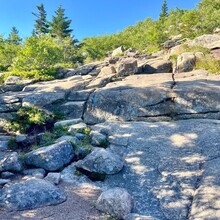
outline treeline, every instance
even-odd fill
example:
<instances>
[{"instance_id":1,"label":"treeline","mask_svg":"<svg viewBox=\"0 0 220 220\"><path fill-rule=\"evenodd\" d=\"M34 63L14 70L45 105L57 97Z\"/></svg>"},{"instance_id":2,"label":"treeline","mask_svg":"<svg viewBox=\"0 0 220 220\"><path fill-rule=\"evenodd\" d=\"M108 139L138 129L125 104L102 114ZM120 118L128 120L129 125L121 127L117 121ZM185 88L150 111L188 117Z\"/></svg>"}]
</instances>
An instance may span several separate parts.
<instances>
[{"instance_id":1,"label":"treeline","mask_svg":"<svg viewBox=\"0 0 220 220\"><path fill-rule=\"evenodd\" d=\"M214 28L220 27L220 0L203 0L198 4L197 8L192 10L188 10L176 8L172 10L168 11L166 0L164 0L162 7L161 13L158 20L154 20L150 18L140 22L133 26L130 26L124 30L116 34L95 37L85 38L83 41L83 51L87 53L88 57L87 60L99 59L103 58L107 52L112 50L122 45L128 48L133 47L141 51L153 52L158 50L161 48L161 44L166 40L168 40L170 36L182 34L183 38L193 38L198 36L204 34L212 33Z\"/></svg>"},{"instance_id":2,"label":"treeline","mask_svg":"<svg viewBox=\"0 0 220 220\"><path fill-rule=\"evenodd\" d=\"M32 13L36 19L31 37L29 37L23 42L16 27L12 28L11 32L7 38L0 37L0 71L6 71L6 73L0 77L5 78L10 74L21 76L24 78L33 78L37 80L43 80L55 78L56 69L60 67L72 67L77 63L83 63L83 58L80 54L79 50L80 46L79 42L76 40L72 34L73 30L70 28L71 22L65 15L65 10L60 6L56 11L51 21L47 21L47 14L43 4L37 6L37 12ZM0 79L1 82L4 79Z\"/></svg>"}]
</instances>

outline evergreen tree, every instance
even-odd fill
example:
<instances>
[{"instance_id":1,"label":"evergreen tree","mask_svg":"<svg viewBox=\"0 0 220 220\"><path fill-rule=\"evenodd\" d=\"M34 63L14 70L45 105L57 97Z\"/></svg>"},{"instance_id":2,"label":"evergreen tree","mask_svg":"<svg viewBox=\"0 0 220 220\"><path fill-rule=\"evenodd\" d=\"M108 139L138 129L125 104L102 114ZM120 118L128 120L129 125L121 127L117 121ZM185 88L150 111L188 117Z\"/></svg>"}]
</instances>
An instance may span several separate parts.
<instances>
[{"instance_id":1,"label":"evergreen tree","mask_svg":"<svg viewBox=\"0 0 220 220\"><path fill-rule=\"evenodd\" d=\"M57 39L62 39L66 37L70 37L73 30L71 29L70 28L71 20L68 19L65 15L65 9L62 8L62 6L59 6L57 10L55 12L55 16L52 17L52 22L50 22L51 30L52 37L53 36L59 38Z\"/></svg>"},{"instance_id":2,"label":"evergreen tree","mask_svg":"<svg viewBox=\"0 0 220 220\"><path fill-rule=\"evenodd\" d=\"M166 0L164 0L161 11L159 18L159 20L163 21L169 16L167 3Z\"/></svg>"},{"instance_id":3,"label":"evergreen tree","mask_svg":"<svg viewBox=\"0 0 220 220\"><path fill-rule=\"evenodd\" d=\"M47 34L49 31L49 26L48 22L46 18L47 15L43 4L40 4L38 7L37 5L38 13L32 13L37 19L34 21L36 22L35 24L35 28L36 30L35 31L38 36L42 35L43 34Z\"/></svg>"},{"instance_id":4,"label":"evergreen tree","mask_svg":"<svg viewBox=\"0 0 220 220\"><path fill-rule=\"evenodd\" d=\"M21 44L22 40L22 38L20 38L18 34L20 32L15 28L17 27L12 27L11 31L8 38L8 42L11 44L16 44L17 45Z\"/></svg>"}]
</instances>

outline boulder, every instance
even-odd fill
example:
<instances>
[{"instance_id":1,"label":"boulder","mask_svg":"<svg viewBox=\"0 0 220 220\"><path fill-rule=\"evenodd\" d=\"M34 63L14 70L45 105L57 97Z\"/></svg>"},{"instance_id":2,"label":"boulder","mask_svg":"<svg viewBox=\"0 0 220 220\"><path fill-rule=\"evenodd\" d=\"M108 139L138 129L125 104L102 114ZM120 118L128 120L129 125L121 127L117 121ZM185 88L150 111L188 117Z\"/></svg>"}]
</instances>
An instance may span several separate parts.
<instances>
[{"instance_id":1,"label":"boulder","mask_svg":"<svg viewBox=\"0 0 220 220\"><path fill-rule=\"evenodd\" d=\"M155 73L168 73L172 72L172 62L167 60L162 60L154 59L156 60L149 61L144 64L140 66L139 65L139 69L138 72L142 73L146 73L150 74Z\"/></svg>"},{"instance_id":2,"label":"boulder","mask_svg":"<svg viewBox=\"0 0 220 220\"><path fill-rule=\"evenodd\" d=\"M56 142L67 141L72 143L77 144L79 143L79 139L77 137L68 135L64 135L62 136L56 140Z\"/></svg>"},{"instance_id":3,"label":"boulder","mask_svg":"<svg viewBox=\"0 0 220 220\"><path fill-rule=\"evenodd\" d=\"M110 150L101 148L94 148L92 152L86 156L83 160L77 162L76 164L77 168L78 168L91 172L103 174L115 174L121 171L123 167L124 163L122 159L117 155L111 152Z\"/></svg>"},{"instance_id":4,"label":"boulder","mask_svg":"<svg viewBox=\"0 0 220 220\"><path fill-rule=\"evenodd\" d=\"M73 91L72 90L68 96L67 100L70 101L86 101L89 97L89 96L94 90L92 89L88 89L90 90Z\"/></svg>"},{"instance_id":5,"label":"boulder","mask_svg":"<svg viewBox=\"0 0 220 220\"><path fill-rule=\"evenodd\" d=\"M103 134L97 131L93 131L90 133L91 139L91 144L98 146L104 142L106 142L107 138L106 135Z\"/></svg>"},{"instance_id":6,"label":"boulder","mask_svg":"<svg viewBox=\"0 0 220 220\"><path fill-rule=\"evenodd\" d=\"M16 175L12 172L6 171L1 173L1 177L7 179L14 177Z\"/></svg>"},{"instance_id":7,"label":"boulder","mask_svg":"<svg viewBox=\"0 0 220 220\"><path fill-rule=\"evenodd\" d=\"M65 115L63 116L67 119L76 119L81 118L83 113L84 109L85 102L83 101L70 101L65 103L59 106L60 111Z\"/></svg>"},{"instance_id":8,"label":"boulder","mask_svg":"<svg viewBox=\"0 0 220 220\"><path fill-rule=\"evenodd\" d=\"M8 149L8 141L7 140L5 141L0 141L0 151L3 151Z\"/></svg>"},{"instance_id":9,"label":"boulder","mask_svg":"<svg viewBox=\"0 0 220 220\"><path fill-rule=\"evenodd\" d=\"M151 216L140 215L135 213L132 213L128 214L125 218L125 220L158 220L158 218L155 218Z\"/></svg>"},{"instance_id":10,"label":"boulder","mask_svg":"<svg viewBox=\"0 0 220 220\"><path fill-rule=\"evenodd\" d=\"M137 60L133 58L125 58L127 59L123 60L119 63L119 65L117 69L117 75L121 77L126 76L132 75L138 72Z\"/></svg>"},{"instance_id":11,"label":"boulder","mask_svg":"<svg viewBox=\"0 0 220 220\"><path fill-rule=\"evenodd\" d=\"M212 57L217 60L220 60L220 49L215 49L211 51Z\"/></svg>"},{"instance_id":12,"label":"boulder","mask_svg":"<svg viewBox=\"0 0 220 220\"><path fill-rule=\"evenodd\" d=\"M112 216L117 218L118 219L125 219L126 216L131 212L132 206L132 200L131 196L127 191L126 189L120 188L112 188L114 189L110 189L102 193L98 199L96 204L96 208L101 211L109 214Z\"/></svg>"},{"instance_id":13,"label":"boulder","mask_svg":"<svg viewBox=\"0 0 220 220\"><path fill-rule=\"evenodd\" d=\"M13 85L21 82L22 80L22 78L17 76L11 76L7 77L7 79L5 81L5 85Z\"/></svg>"},{"instance_id":14,"label":"boulder","mask_svg":"<svg viewBox=\"0 0 220 220\"><path fill-rule=\"evenodd\" d=\"M18 153L16 152L0 152L0 172L7 171L21 171L22 169L22 167L18 157Z\"/></svg>"},{"instance_id":15,"label":"boulder","mask_svg":"<svg viewBox=\"0 0 220 220\"><path fill-rule=\"evenodd\" d=\"M87 126L85 123L79 123L74 125L69 126L69 128L68 132L83 132L85 128L86 130Z\"/></svg>"},{"instance_id":16,"label":"boulder","mask_svg":"<svg viewBox=\"0 0 220 220\"><path fill-rule=\"evenodd\" d=\"M76 75L86 75L90 73L94 68L95 70L96 64L87 64L89 65L85 65L73 70L69 71L65 74L65 78L70 77Z\"/></svg>"},{"instance_id":17,"label":"boulder","mask_svg":"<svg viewBox=\"0 0 220 220\"><path fill-rule=\"evenodd\" d=\"M137 55L139 55L139 51L138 51L134 48L130 47L132 48L129 48L129 49L125 51L125 56L129 57L133 57Z\"/></svg>"},{"instance_id":18,"label":"boulder","mask_svg":"<svg viewBox=\"0 0 220 220\"><path fill-rule=\"evenodd\" d=\"M0 179L0 188L6 184L10 182L10 180L8 179Z\"/></svg>"},{"instance_id":19,"label":"boulder","mask_svg":"<svg viewBox=\"0 0 220 220\"><path fill-rule=\"evenodd\" d=\"M101 69L101 71L98 76L98 77L102 77L114 74L115 72L116 74L116 70L114 66L108 66L110 67L105 67Z\"/></svg>"},{"instance_id":20,"label":"boulder","mask_svg":"<svg viewBox=\"0 0 220 220\"><path fill-rule=\"evenodd\" d=\"M30 152L25 155L25 163L28 165L33 165L33 166L42 168L48 171L55 171L61 168L65 165L69 163L70 163L74 156L74 153L72 145L68 142L67 141L63 141L46 147L42 147L36 150Z\"/></svg>"},{"instance_id":21,"label":"boulder","mask_svg":"<svg viewBox=\"0 0 220 220\"><path fill-rule=\"evenodd\" d=\"M59 173L49 172L51 173L48 173L46 177L43 179L46 180L56 185L58 185L60 182L61 178L61 174Z\"/></svg>"},{"instance_id":22,"label":"boulder","mask_svg":"<svg viewBox=\"0 0 220 220\"><path fill-rule=\"evenodd\" d=\"M193 54L195 53L187 52L185 53L184 53L178 56L177 61L176 67L176 71L177 73L186 72L192 71L196 63L196 56Z\"/></svg>"},{"instance_id":23,"label":"boulder","mask_svg":"<svg viewBox=\"0 0 220 220\"><path fill-rule=\"evenodd\" d=\"M176 46L180 44L177 40L169 40L165 42L164 42L163 46L165 49L169 49Z\"/></svg>"},{"instance_id":24,"label":"boulder","mask_svg":"<svg viewBox=\"0 0 220 220\"><path fill-rule=\"evenodd\" d=\"M114 50L113 51L111 55L113 56L111 57L113 57L123 54L125 50L123 46L121 46L119 47Z\"/></svg>"},{"instance_id":25,"label":"boulder","mask_svg":"<svg viewBox=\"0 0 220 220\"><path fill-rule=\"evenodd\" d=\"M65 193L60 189L55 186L51 183L47 181L39 179L30 179L30 180L18 182L19 183L12 184L8 186L3 188L0 192L0 204L6 209L10 211L18 211L34 209L36 208L43 207L50 205L54 205L58 204L63 203L66 199Z\"/></svg>"}]
</instances>

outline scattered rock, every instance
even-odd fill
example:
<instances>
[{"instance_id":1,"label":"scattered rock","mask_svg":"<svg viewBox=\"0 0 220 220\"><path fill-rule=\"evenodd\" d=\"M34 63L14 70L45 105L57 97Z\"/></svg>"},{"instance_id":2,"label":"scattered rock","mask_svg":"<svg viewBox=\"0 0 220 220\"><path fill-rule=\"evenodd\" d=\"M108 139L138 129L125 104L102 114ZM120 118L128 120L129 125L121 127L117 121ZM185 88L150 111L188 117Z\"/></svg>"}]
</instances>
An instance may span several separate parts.
<instances>
[{"instance_id":1,"label":"scattered rock","mask_svg":"<svg viewBox=\"0 0 220 220\"><path fill-rule=\"evenodd\" d=\"M54 173L50 172L52 173L48 173L46 177L43 179L46 180L56 185L58 185L60 182L61 178L61 174L59 173Z\"/></svg>"},{"instance_id":2,"label":"scattered rock","mask_svg":"<svg viewBox=\"0 0 220 220\"><path fill-rule=\"evenodd\" d=\"M101 194L97 201L96 208L101 211L109 214L112 216L117 218L118 219L123 219L131 212L132 206L132 200L131 196L125 189L121 188L114 188L106 191Z\"/></svg>"},{"instance_id":3,"label":"scattered rock","mask_svg":"<svg viewBox=\"0 0 220 220\"><path fill-rule=\"evenodd\" d=\"M77 162L76 164L77 168L78 168L91 172L103 174L115 174L121 171L123 167L124 163L122 159L117 155L111 152L110 150L101 148L94 148L92 152L86 156L83 160Z\"/></svg>"},{"instance_id":4,"label":"scattered rock","mask_svg":"<svg viewBox=\"0 0 220 220\"><path fill-rule=\"evenodd\" d=\"M92 131L90 134L91 136L91 144L98 146L107 140L107 139L106 135L104 135L96 131Z\"/></svg>"},{"instance_id":5,"label":"scattered rock","mask_svg":"<svg viewBox=\"0 0 220 220\"><path fill-rule=\"evenodd\" d=\"M13 85L21 82L22 80L22 78L17 76L11 76L7 77L7 79L5 81L5 85Z\"/></svg>"},{"instance_id":6,"label":"scattered rock","mask_svg":"<svg viewBox=\"0 0 220 220\"><path fill-rule=\"evenodd\" d=\"M15 174L11 172L5 171L6 172L2 172L1 175L2 178L7 178L5 179L10 178L11 178L15 176Z\"/></svg>"},{"instance_id":7,"label":"scattered rock","mask_svg":"<svg viewBox=\"0 0 220 220\"><path fill-rule=\"evenodd\" d=\"M36 178L43 179L45 177L46 171L43 169L39 168L37 169L28 169L23 171L24 176L25 175L32 176Z\"/></svg>"},{"instance_id":8,"label":"scattered rock","mask_svg":"<svg viewBox=\"0 0 220 220\"><path fill-rule=\"evenodd\" d=\"M124 60L122 60L119 64L119 65L117 69L117 75L121 77L123 76L127 76L132 75L138 72L137 60L133 58L128 58Z\"/></svg>"},{"instance_id":9,"label":"scattered rock","mask_svg":"<svg viewBox=\"0 0 220 220\"><path fill-rule=\"evenodd\" d=\"M55 127L62 126L68 126L77 124L83 121L81 120L83 119L79 118L77 119L73 119L67 120L59 121L54 124Z\"/></svg>"},{"instance_id":10,"label":"scattered rock","mask_svg":"<svg viewBox=\"0 0 220 220\"><path fill-rule=\"evenodd\" d=\"M65 136L62 136L56 140L56 142L67 141L72 143L77 144L79 143L79 139L77 137L68 135L63 135Z\"/></svg>"},{"instance_id":11,"label":"scattered rock","mask_svg":"<svg viewBox=\"0 0 220 220\"><path fill-rule=\"evenodd\" d=\"M33 166L42 168L49 171L55 171L61 168L65 165L69 163L70 163L74 156L74 153L72 145L68 142L67 141L63 141L46 147L42 147L36 150L30 152L25 155L25 163L28 165L33 165Z\"/></svg>"},{"instance_id":12,"label":"scattered rock","mask_svg":"<svg viewBox=\"0 0 220 220\"><path fill-rule=\"evenodd\" d=\"M187 72L192 71L194 67L196 62L196 58L194 54L190 52L185 52L187 53L184 53L178 56L177 61L176 72L180 73L183 72Z\"/></svg>"},{"instance_id":13,"label":"scattered rock","mask_svg":"<svg viewBox=\"0 0 220 220\"><path fill-rule=\"evenodd\" d=\"M18 153L16 152L1 152L0 155L0 172L5 171L21 171L22 169L22 167L18 157Z\"/></svg>"},{"instance_id":14,"label":"scattered rock","mask_svg":"<svg viewBox=\"0 0 220 220\"><path fill-rule=\"evenodd\" d=\"M69 126L69 128L68 132L83 132L86 127L87 129L87 125L84 123L80 123L73 125Z\"/></svg>"},{"instance_id":15,"label":"scattered rock","mask_svg":"<svg viewBox=\"0 0 220 220\"><path fill-rule=\"evenodd\" d=\"M12 184L7 187L4 187L0 192L0 202L2 206L6 209L10 211L17 211L28 210L36 208L43 207L50 205L54 205L59 204L65 201L66 197L63 191L55 186L51 183L47 181L39 179L29 179L31 180L23 181L18 183Z\"/></svg>"}]
</instances>

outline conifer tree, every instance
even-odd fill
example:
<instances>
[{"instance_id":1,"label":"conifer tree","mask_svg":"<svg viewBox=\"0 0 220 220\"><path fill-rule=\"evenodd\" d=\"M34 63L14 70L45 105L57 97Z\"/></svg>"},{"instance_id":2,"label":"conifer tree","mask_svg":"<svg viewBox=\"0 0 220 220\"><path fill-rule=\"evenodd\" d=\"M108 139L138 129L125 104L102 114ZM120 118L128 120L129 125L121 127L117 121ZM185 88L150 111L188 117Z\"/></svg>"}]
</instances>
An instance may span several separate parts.
<instances>
[{"instance_id":1,"label":"conifer tree","mask_svg":"<svg viewBox=\"0 0 220 220\"><path fill-rule=\"evenodd\" d=\"M62 39L66 37L71 37L72 29L70 29L71 20L68 19L65 15L65 9L62 8L62 6L59 6L57 10L55 12L55 16L52 17L52 21L50 23L51 28L51 32L52 36L59 38L57 39Z\"/></svg>"},{"instance_id":2,"label":"conifer tree","mask_svg":"<svg viewBox=\"0 0 220 220\"><path fill-rule=\"evenodd\" d=\"M35 31L38 36L40 36L40 35L49 33L49 24L46 18L47 15L43 4L38 5L40 6L36 6L38 10L38 13L32 13L37 19L35 21Z\"/></svg>"},{"instance_id":3,"label":"conifer tree","mask_svg":"<svg viewBox=\"0 0 220 220\"><path fill-rule=\"evenodd\" d=\"M16 27L12 27L11 31L8 38L8 42L11 44L16 44L17 45L21 44L22 40L22 38L20 38L18 34L19 34L19 32Z\"/></svg>"},{"instance_id":4,"label":"conifer tree","mask_svg":"<svg viewBox=\"0 0 220 220\"><path fill-rule=\"evenodd\" d=\"M169 16L167 3L166 0L164 0L161 11L159 18L159 20L163 21Z\"/></svg>"}]
</instances>

